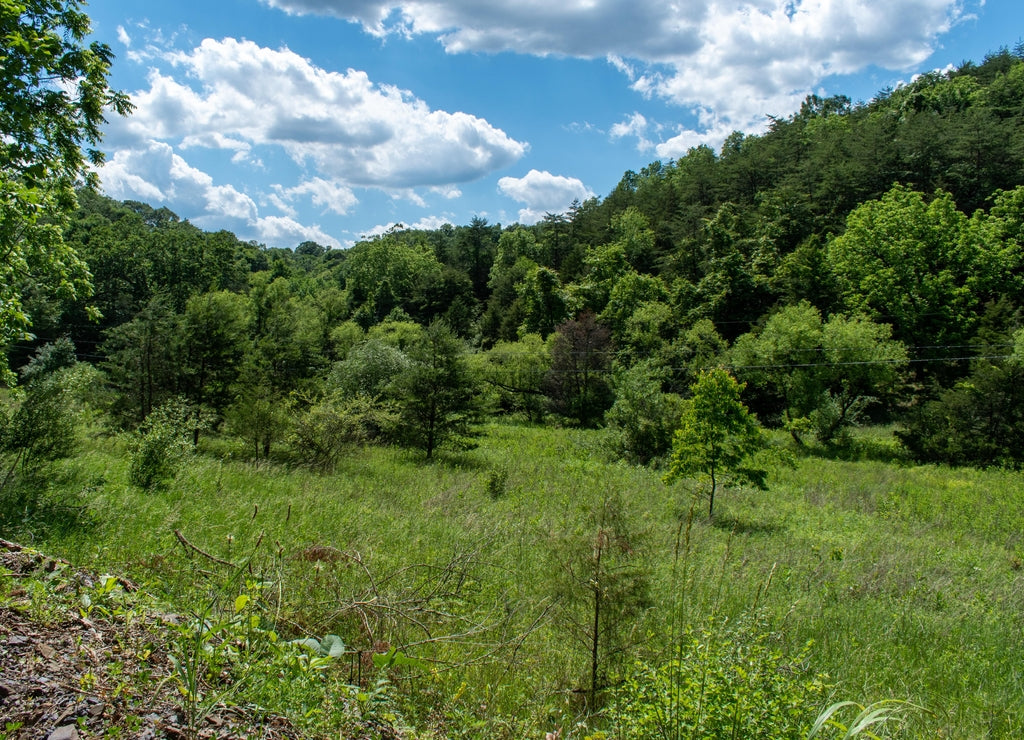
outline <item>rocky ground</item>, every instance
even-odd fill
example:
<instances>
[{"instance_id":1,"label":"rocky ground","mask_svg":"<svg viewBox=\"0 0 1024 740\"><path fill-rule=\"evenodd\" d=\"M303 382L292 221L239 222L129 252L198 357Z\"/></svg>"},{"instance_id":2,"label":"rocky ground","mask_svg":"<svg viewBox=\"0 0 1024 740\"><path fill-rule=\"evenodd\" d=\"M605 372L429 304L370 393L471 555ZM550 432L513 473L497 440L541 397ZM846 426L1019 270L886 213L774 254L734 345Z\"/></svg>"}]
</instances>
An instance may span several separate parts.
<instances>
[{"instance_id":1,"label":"rocky ground","mask_svg":"<svg viewBox=\"0 0 1024 740\"><path fill-rule=\"evenodd\" d=\"M276 738L295 737L284 719L259 715L240 707L217 706L200 721L186 722L181 710L181 696L176 683L170 678L172 666L162 646L165 616L142 615L136 611L97 614L81 607L81 593L95 587L98 576L72 568L68 563L0 539L0 739L72 740L76 738ZM131 591L132 584L119 579L118 586Z\"/></svg>"}]
</instances>

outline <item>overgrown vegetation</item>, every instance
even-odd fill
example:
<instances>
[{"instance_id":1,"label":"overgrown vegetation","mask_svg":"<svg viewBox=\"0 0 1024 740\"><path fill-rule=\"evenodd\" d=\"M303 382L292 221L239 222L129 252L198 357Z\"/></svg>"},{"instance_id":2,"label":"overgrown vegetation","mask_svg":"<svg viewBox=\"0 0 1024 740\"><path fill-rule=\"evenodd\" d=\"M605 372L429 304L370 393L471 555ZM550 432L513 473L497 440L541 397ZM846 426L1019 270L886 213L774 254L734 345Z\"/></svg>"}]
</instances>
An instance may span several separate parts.
<instances>
[{"instance_id":1,"label":"overgrown vegetation","mask_svg":"<svg viewBox=\"0 0 1024 740\"><path fill-rule=\"evenodd\" d=\"M980 64L929 75L863 103L813 96L762 136L731 135L719 152L699 146L678 160L627 173L615 191L529 226L473 223L430 231L394 230L339 251L308 242L286 251L202 231L162 207L116 202L72 185L99 156L78 149L96 143L103 106L128 114L128 100L105 86L109 49L81 44L89 29L78 3L34 3L17 12L52 17L65 36L18 44L23 76L4 88L0 163L3 374L7 382L0 419L0 535L36 539L84 564L128 573L183 618L170 645L186 734L220 701L274 708L311 735L336 733L354 719L422 737L796 737L894 730L925 736L1015 736L1024 729L1018 620L1024 550L1016 524L1022 512L1024 306L1024 50L994 52ZM57 64L87 82L79 99L39 84L42 70ZM47 143L48 120L64 133Z\"/></svg>"},{"instance_id":2,"label":"overgrown vegetation","mask_svg":"<svg viewBox=\"0 0 1024 740\"><path fill-rule=\"evenodd\" d=\"M20 525L11 534L45 533L47 548L98 571L128 575L181 619L181 639L211 643L194 696L197 717L219 700L272 707L310 731L375 715L403 727L409 737L535 737L560 731L563 737L633 737L651 722L699 723L709 737L732 727L779 727L777 737L802 737L825 709L840 699L867 705L894 698L921 707L884 726L902 736L1012 736L1024 727L1022 686L1012 678L1024 650L1014 625L1024 582L1016 520L1024 508L1018 474L806 456L769 476L770 493L738 487L719 499L709 522L704 503L662 483L658 472L606 460L602 430L559 430L492 423L473 451L445 454L424 468L421 454L369 446L350 448L331 474L238 458L243 443L211 438L167 488L148 491L131 485L121 437L92 437L76 459L52 463L53 495L73 495L82 508L74 526L48 530ZM264 680L283 671L269 632L281 642L337 635L345 652L285 685ZM891 444L882 431L856 440L865 452ZM188 631L198 624L225 625L199 635ZM775 720L752 712L758 706L773 707ZM849 726L856 712L843 711L835 719ZM707 680L693 684L698 668Z\"/></svg>"}]
</instances>

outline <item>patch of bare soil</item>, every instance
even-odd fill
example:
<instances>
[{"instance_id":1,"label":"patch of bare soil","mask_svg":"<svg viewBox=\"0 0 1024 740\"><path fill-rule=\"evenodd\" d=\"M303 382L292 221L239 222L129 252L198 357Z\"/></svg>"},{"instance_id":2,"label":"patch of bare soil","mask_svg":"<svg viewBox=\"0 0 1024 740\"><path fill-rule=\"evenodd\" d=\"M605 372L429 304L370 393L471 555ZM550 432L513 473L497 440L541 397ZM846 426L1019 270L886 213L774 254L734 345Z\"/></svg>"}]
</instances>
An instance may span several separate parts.
<instances>
[{"instance_id":1,"label":"patch of bare soil","mask_svg":"<svg viewBox=\"0 0 1024 740\"><path fill-rule=\"evenodd\" d=\"M183 727L177 684L169 680L171 665L163 645L161 625L166 616L129 614L84 618L71 605L75 590L95 584L96 576L8 541L0 539L0 593L7 592L0 602L0 739L73 740L77 738L264 738L271 740L296 736L283 718L260 716L237 707L219 706L203 718L200 727ZM58 572L52 600L42 605L27 591L30 579L43 580ZM61 590L68 591L68 599L58 598ZM133 584L120 580L121 585L130 590Z\"/></svg>"}]
</instances>

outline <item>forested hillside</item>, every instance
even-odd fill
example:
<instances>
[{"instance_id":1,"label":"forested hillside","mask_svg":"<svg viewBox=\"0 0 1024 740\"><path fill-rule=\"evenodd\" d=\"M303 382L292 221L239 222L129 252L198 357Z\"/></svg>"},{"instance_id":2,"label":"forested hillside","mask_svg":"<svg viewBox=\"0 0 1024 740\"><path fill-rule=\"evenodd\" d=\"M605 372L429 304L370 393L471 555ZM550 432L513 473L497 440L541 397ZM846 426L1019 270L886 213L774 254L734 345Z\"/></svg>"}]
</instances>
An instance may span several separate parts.
<instances>
[{"instance_id":1,"label":"forested hillside","mask_svg":"<svg viewBox=\"0 0 1024 740\"><path fill-rule=\"evenodd\" d=\"M489 224L484 219L431 231L396 229L339 251L308 242L286 251L238 241L230 232L205 233L167 210L83 192L65 238L92 272L93 295L70 302L29 286L25 293L37 340L8 348L18 367L41 345L66 336L79 357L103 369L119 423L132 429L170 399L182 398L205 428L253 435L253 455L268 454L319 412L346 419L355 437L414 443L432 453L437 443L469 439L474 417L487 408L565 423L613 428L621 455L646 462L666 453L679 405L700 369L722 365L748 383L744 398L766 423L785 425L800 442L811 432L826 444L838 444L856 420L899 421L909 449L920 458L963 463L1019 463L1024 439L1019 383L1024 291L1024 59L1005 50L946 74L933 73L858 105L843 97L808 98L797 114L773 121L767 134L730 136L719 152L700 146L678 160L626 173L614 191L531 226ZM445 397L422 424L441 422L438 439L403 438L414 398L442 392L455 379L473 393ZM450 366L426 388L413 377L424 357L435 363L441 355ZM638 413L655 428L636 430Z\"/></svg>"},{"instance_id":2,"label":"forested hillside","mask_svg":"<svg viewBox=\"0 0 1024 740\"><path fill-rule=\"evenodd\" d=\"M1019 737L1024 730L1021 629L1024 402L1024 48L883 92L870 102L813 98L760 136L743 135L625 175L613 191L531 225L472 223L426 231L398 228L339 250L308 241L284 250L204 231L166 209L71 188L87 168L78 146L99 139L94 117L65 140L67 161L34 145L31 124L0 136L0 236L10 248L0 292L0 322L9 368L0 397L0 658L0 736L238 736L446 738L644 738ZM131 104L102 85L110 51L96 46L94 58L74 47L70 59L90 62L96 80L85 113ZM5 540L39 544L96 574Z\"/></svg>"}]
</instances>

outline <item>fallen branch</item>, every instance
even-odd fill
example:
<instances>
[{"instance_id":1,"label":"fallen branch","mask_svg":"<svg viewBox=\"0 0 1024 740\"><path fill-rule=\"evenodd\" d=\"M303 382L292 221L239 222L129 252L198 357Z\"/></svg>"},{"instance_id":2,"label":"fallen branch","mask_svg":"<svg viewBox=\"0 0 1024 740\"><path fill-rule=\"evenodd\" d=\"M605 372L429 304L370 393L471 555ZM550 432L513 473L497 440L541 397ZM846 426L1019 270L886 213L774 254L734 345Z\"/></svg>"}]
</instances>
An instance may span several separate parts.
<instances>
[{"instance_id":1,"label":"fallen branch","mask_svg":"<svg viewBox=\"0 0 1024 740\"><path fill-rule=\"evenodd\" d=\"M186 550L192 550L210 560L220 564L232 567L237 567L234 563L220 558L209 553L203 550L196 545L187 540L179 529L173 530L175 536Z\"/></svg>"}]
</instances>

